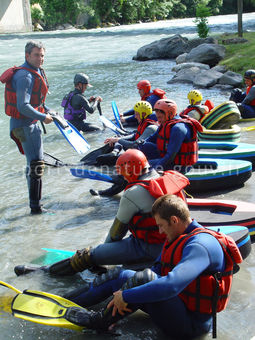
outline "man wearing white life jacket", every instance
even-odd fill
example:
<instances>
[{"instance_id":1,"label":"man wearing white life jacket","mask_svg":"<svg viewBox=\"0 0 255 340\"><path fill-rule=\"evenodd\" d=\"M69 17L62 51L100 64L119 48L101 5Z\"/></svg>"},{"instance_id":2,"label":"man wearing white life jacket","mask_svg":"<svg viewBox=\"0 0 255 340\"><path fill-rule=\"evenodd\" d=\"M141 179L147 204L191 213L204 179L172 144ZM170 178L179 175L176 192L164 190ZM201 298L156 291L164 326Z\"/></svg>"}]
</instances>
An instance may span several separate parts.
<instances>
[{"instance_id":1,"label":"man wearing white life jacket","mask_svg":"<svg viewBox=\"0 0 255 340\"><path fill-rule=\"evenodd\" d=\"M203 97L201 92L197 90L192 90L188 93L187 97L189 101L190 105L184 110L180 113L180 116L186 115L190 117L199 121L214 107L212 101L208 100L203 104L202 103Z\"/></svg>"},{"instance_id":2,"label":"man wearing white life jacket","mask_svg":"<svg viewBox=\"0 0 255 340\"><path fill-rule=\"evenodd\" d=\"M136 263L152 262L156 259L160 252L165 239L164 235L159 234L155 221L151 214L152 205L156 198L167 193L176 194L185 200L185 196L182 191L189 183L188 179L184 176L174 171L167 172L160 174L154 170L149 171L149 165L145 156L141 151L133 149L129 149L119 157L116 164L117 172L125 178L128 182L127 188L121 198L118 210L105 242L93 248L86 248L79 250L72 257L46 267L15 266L15 271L18 276L33 271L40 269L55 275L72 275L78 272L101 265L129 264ZM129 236L125 237L128 231L132 234Z\"/></svg>"},{"instance_id":3,"label":"man wearing white life jacket","mask_svg":"<svg viewBox=\"0 0 255 340\"><path fill-rule=\"evenodd\" d=\"M6 84L5 89L5 111L7 115L11 117L10 122L10 136L16 143L20 152L26 156L27 162L26 174L28 186L31 214L40 214L46 210L42 208L41 200L42 182L42 177L44 169L43 152L43 145L41 135L41 130L37 123L38 120L46 124L50 124L53 120L45 104L45 100L48 90L48 83L43 69L41 68L44 62L45 48L41 42L29 41L25 47L25 63L19 67L13 67L7 70L1 75L0 80Z\"/></svg>"}]
</instances>

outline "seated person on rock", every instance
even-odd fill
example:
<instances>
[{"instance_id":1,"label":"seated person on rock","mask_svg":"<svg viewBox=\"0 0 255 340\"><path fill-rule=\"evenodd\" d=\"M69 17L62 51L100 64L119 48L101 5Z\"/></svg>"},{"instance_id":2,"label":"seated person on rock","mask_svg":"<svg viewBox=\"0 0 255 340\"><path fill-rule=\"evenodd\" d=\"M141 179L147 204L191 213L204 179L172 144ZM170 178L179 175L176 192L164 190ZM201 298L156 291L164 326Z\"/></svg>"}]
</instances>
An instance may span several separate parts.
<instances>
[{"instance_id":1,"label":"seated person on rock","mask_svg":"<svg viewBox=\"0 0 255 340\"><path fill-rule=\"evenodd\" d=\"M170 339L189 339L199 337L209 332L213 325L213 337L216 337L216 314L226 308L229 300L234 269L243 261L238 248L233 240L224 234L211 231L206 229L191 218L187 205L182 199L174 195L164 195L156 200L153 205L152 212L159 228L159 232L167 237L161 253L153 267L141 271L125 270L120 267L111 268L106 274L96 277L93 282L88 282L84 286L67 293L64 297L82 306L69 308L66 315L67 320L87 328L105 331L119 320L140 309L150 316L155 325L164 332L166 337ZM90 307L103 301L112 296L111 301L100 311L87 310L83 307Z\"/></svg>"},{"instance_id":2,"label":"seated person on rock","mask_svg":"<svg viewBox=\"0 0 255 340\"><path fill-rule=\"evenodd\" d=\"M246 91L244 92L243 93L241 89L234 89L231 93L230 100L232 100L237 103L239 103L237 105L241 114L242 118L255 118L255 70L251 69L246 71L244 75L244 79L246 87Z\"/></svg>"},{"instance_id":3,"label":"seated person on rock","mask_svg":"<svg viewBox=\"0 0 255 340\"><path fill-rule=\"evenodd\" d=\"M158 124L155 120L151 119L152 112L152 108L150 103L145 101L138 101L134 107L135 117L138 123L137 131L128 135L124 137L115 137L107 138L104 143L114 147L114 148L111 152L97 157L97 163L102 164L115 164L118 156L122 150L126 150L130 148L134 148L137 141L144 140L155 132L158 128Z\"/></svg>"},{"instance_id":4,"label":"seated person on rock","mask_svg":"<svg viewBox=\"0 0 255 340\"><path fill-rule=\"evenodd\" d=\"M138 147L146 156L150 164L154 168L164 170L173 169L184 173L188 171L189 167L196 163L198 159L198 148L197 131L202 131L203 129L201 125L197 120L187 116L180 117L177 113L177 104L172 99L162 99L157 101L154 107L157 117L157 119L160 125L157 131L143 142L138 143Z\"/></svg>"},{"instance_id":5,"label":"seated person on rock","mask_svg":"<svg viewBox=\"0 0 255 340\"><path fill-rule=\"evenodd\" d=\"M208 114L210 110L214 107L214 105L211 100L207 100L203 105L202 103L203 97L201 92L197 90L192 90L188 93L187 97L189 101L190 105L183 111L179 114L181 115L179 116L186 115L199 121L207 114Z\"/></svg>"},{"instance_id":6,"label":"seated person on rock","mask_svg":"<svg viewBox=\"0 0 255 340\"><path fill-rule=\"evenodd\" d=\"M87 88L92 86L89 82L89 78L86 74L82 73L77 73L74 78L74 83L75 89L68 93L63 99L61 105L64 109L64 118L70 122L77 130L85 132L95 131L101 129L99 127L91 123L85 122L86 118L86 111L90 113L90 114L94 113L98 106L102 100L101 96L94 97L90 97L88 101L83 94Z\"/></svg>"},{"instance_id":7,"label":"seated person on rock","mask_svg":"<svg viewBox=\"0 0 255 340\"><path fill-rule=\"evenodd\" d=\"M138 82L137 87L140 96L142 101L146 101L150 103L153 110L155 102L160 99L165 98L165 91L158 88L157 88L152 91L151 90L151 83L147 80L142 80ZM127 125L137 125L137 121L134 115L134 109L131 109L127 111L120 115L121 121L123 123ZM156 120L157 120L156 115L152 113L151 119ZM130 117L127 116L132 116ZM124 117L129 117L127 118Z\"/></svg>"},{"instance_id":8,"label":"seated person on rock","mask_svg":"<svg viewBox=\"0 0 255 340\"><path fill-rule=\"evenodd\" d=\"M158 257L165 239L164 235L159 233L156 223L151 214L152 205L156 198L168 193L175 194L185 199L182 189L188 185L189 181L185 176L174 171L166 172L160 174L154 170L149 170L149 165L145 156L141 151L133 149L129 149L119 157L116 164L117 172L125 178L128 182L125 192L121 198L117 214L106 239L105 243L99 245L94 248L86 248L79 250L70 258L55 263L49 266L38 267L20 266L16 266L14 270L17 275L25 274L39 269L54 275L70 275L101 265L132 264L137 263L152 262ZM128 231L132 234L124 238Z\"/></svg>"}]
</instances>

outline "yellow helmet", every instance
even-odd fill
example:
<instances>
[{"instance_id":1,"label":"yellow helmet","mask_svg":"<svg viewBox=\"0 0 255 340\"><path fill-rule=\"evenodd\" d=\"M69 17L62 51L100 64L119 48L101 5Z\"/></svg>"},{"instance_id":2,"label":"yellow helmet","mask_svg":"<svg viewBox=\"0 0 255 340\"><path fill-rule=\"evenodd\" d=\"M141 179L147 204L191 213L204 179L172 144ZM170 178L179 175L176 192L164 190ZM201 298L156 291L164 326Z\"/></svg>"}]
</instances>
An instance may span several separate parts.
<instances>
[{"instance_id":1,"label":"yellow helmet","mask_svg":"<svg viewBox=\"0 0 255 340\"><path fill-rule=\"evenodd\" d=\"M192 104L196 102L202 101L203 97L202 98L202 93L200 91L196 90L192 90L188 93L187 97L189 101L190 104Z\"/></svg>"},{"instance_id":2,"label":"yellow helmet","mask_svg":"<svg viewBox=\"0 0 255 340\"><path fill-rule=\"evenodd\" d=\"M138 112L140 116L141 119L147 118L148 116L152 114L152 107L150 103L146 101L140 101L136 103L134 107L134 111ZM142 113L145 113L145 115L143 118Z\"/></svg>"}]
</instances>

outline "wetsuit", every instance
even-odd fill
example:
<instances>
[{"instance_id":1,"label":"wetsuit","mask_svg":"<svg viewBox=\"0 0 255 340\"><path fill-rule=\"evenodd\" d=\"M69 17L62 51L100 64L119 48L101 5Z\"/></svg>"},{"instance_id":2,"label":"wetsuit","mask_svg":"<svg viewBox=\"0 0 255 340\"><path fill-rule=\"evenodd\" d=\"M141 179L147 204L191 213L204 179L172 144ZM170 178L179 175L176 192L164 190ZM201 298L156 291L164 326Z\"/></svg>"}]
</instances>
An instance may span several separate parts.
<instances>
[{"instance_id":1,"label":"wetsuit","mask_svg":"<svg viewBox=\"0 0 255 340\"><path fill-rule=\"evenodd\" d=\"M100 129L99 127L95 125L90 123L86 123L84 120L86 119L86 112L89 112L90 114L94 113L94 112L97 108L98 101L93 101L92 104L89 102L79 89L75 88L72 92L72 97L70 101L70 104L74 111L80 111L80 114L75 114L71 115L66 119L80 131L86 132L98 130Z\"/></svg>"},{"instance_id":2,"label":"wetsuit","mask_svg":"<svg viewBox=\"0 0 255 340\"><path fill-rule=\"evenodd\" d=\"M21 69L16 71L12 79L12 88L16 91L17 101L17 109L24 116L20 119L18 119L11 117L10 122L10 130L11 136L16 141L18 145L21 143L21 152L23 150L27 160L26 175L28 185L30 201L30 209L40 209L41 205L40 198L41 200L41 179L35 178L30 176L31 173L30 168L31 162L43 161L43 145L41 135L41 130L37 123L37 120L41 121L45 121L45 114L40 112L32 107L30 100L35 79L32 73L25 69ZM34 70L41 75L40 69L36 69L26 62L22 66ZM49 108L45 107L47 112Z\"/></svg>"},{"instance_id":3,"label":"wetsuit","mask_svg":"<svg viewBox=\"0 0 255 340\"><path fill-rule=\"evenodd\" d=\"M139 145L138 147L146 156L149 161L150 165L154 168L164 170L174 169L174 160L184 141L189 141L192 136L192 132L189 124L183 123L176 123L171 129L171 133L167 148L166 154L161 158L160 153L157 147L157 142L158 134L160 127L158 129L154 134L145 140L145 143ZM184 172L187 170L185 166L178 168L178 171ZM173 119L181 119L178 115Z\"/></svg>"},{"instance_id":4,"label":"wetsuit","mask_svg":"<svg viewBox=\"0 0 255 340\"><path fill-rule=\"evenodd\" d=\"M254 85L250 87L247 87L246 92L241 93L243 92L239 89L234 89L231 94L230 99L236 102L242 117L243 118L255 118L255 85Z\"/></svg>"},{"instance_id":5,"label":"wetsuit","mask_svg":"<svg viewBox=\"0 0 255 340\"><path fill-rule=\"evenodd\" d=\"M211 328L212 318L210 314L189 311L180 297L179 293L202 273L206 271L207 273L223 272L225 268L224 254L221 245L214 236L205 233L201 233L190 237L184 246L181 261L165 276L161 276L161 270L160 255L156 263L151 270L157 274L157 278L145 284L129 289L123 290L123 299L132 310L140 309L146 313L148 313L156 325L160 328L169 336L185 339L191 337L199 336L208 332ZM117 277L96 286L92 283L83 290L81 289L77 295L69 296L73 301L84 307L88 307L104 300L122 287L125 282L137 272L129 270L121 270ZM204 228L195 221L192 222L185 231L186 235L197 227Z\"/></svg>"}]
</instances>

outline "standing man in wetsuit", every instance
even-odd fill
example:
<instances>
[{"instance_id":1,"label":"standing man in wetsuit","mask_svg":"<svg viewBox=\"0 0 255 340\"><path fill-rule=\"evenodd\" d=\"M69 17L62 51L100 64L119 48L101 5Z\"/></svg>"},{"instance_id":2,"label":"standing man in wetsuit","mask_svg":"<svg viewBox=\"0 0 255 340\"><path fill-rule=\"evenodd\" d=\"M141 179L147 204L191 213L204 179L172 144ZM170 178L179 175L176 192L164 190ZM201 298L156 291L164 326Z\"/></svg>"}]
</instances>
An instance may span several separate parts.
<instances>
[{"instance_id":1,"label":"standing man in wetsuit","mask_svg":"<svg viewBox=\"0 0 255 340\"><path fill-rule=\"evenodd\" d=\"M66 314L66 319L74 323L88 328L106 330L122 318L139 309L148 314L156 325L169 337L176 339L190 339L200 336L209 332L213 323L213 337L216 338L216 314L226 308L229 300L234 268L236 264L242 262L242 257L236 244L232 238L224 234L207 230L190 217L189 209L184 201L175 195L164 195L157 199L152 206L152 213L156 220L160 233L166 235L166 240L160 256L152 268L137 272L130 270L124 270L118 267L101 276L96 277L93 282L85 285L65 295L65 297L84 307L89 307L105 300L112 295L112 299L103 310L96 312L87 310L80 307L71 307Z\"/></svg>"},{"instance_id":2,"label":"standing man in wetsuit","mask_svg":"<svg viewBox=\"0 0 255 340\"><path fill-rule=\"evenodd\" d=\"M86 112L89 112L90 114L94 113L98 105L102 100L101 96L94 97L90 97L88 101L83 94L87 88L93 86L89 82L89 78L86 74L82 73L77 73L74 78L74 83L75 89L68 94L63 98L61 106L64 107L64 118L66 119L80 131L87 132L93 131L100 130L100 128L93 124L85 122L86 116Z\"/></svg>"},{"instance_id":3,"label":"standing man in wetsuit","mask_svg":"<svg viewBox=\"0 0 255 340\"><path fill-rule=\"evenodd\" d=\"M78 272L101 265L128 264L152 262L158 257L165 239L165 236L159 233L154 219L151 215L151 211L152 205L156 198L166 193L172 193L178 195L184 199L185 197L181 190L189 184L188 178L176 172L167 172L160 175L155 170L149 171L149 165L147 160L143 153L139 150L129 149L118 158L116 165L118 173L123 176L128 182L127 188L121 198L118 210L105 242L94 248L86 248L79 250L72 257L56 263L48 267L43 267L15 266L15 273L19 275L25 274L40 269L55 275L72 275ZM125 237L128 231L132 232L130 236Z\"/></svg>"},{"instance_id":4,"label":"standing man in wetsuit","mask_svg":"<svg viewBox=\"0 0 255 340\"><path fill-rule=\"evenodd\" d=\"M41 42L29 41L25 47L25 63L19 67L13 67L4 72L0 78L1 81L6 84L5 91L5 111L7 115L11 117L10 122L10 134L12 139L16 142L20 152L26 156L27 162L26 174L28 186L31 214L40 214L46 210L42 208L41 200L42 182L42 177L44 169L43 152L43 145L41 135L41 130L37 123L38 120L46 124L52 123L53 119L49 113L49 109L44 104L48 89L48 85L46 77L42 67L44 60L45 48Z\"/></svg>"}]
</instances>

